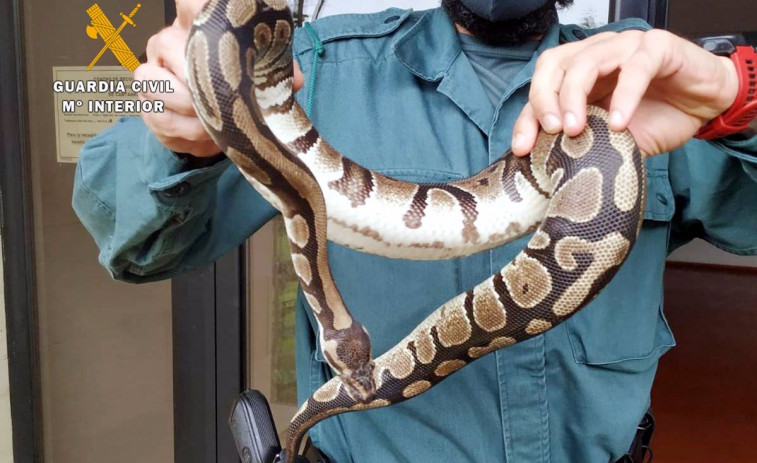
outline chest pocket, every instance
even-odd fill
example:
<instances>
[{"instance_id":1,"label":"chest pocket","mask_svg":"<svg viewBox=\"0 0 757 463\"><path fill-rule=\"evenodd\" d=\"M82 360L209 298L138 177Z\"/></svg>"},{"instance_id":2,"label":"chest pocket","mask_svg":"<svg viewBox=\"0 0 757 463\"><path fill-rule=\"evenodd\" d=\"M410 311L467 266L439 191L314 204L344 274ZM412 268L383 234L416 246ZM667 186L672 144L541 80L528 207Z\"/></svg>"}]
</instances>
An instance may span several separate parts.
<instances>
[{"instance_id":1,"label":"chest pocket","mask_svg":"<svg viewBox=\"0 0 757 463\"><path fill-rule=\"evenodd\" d=\"M647 203L641 232L633 249L626 262L613 280L594 302L565 323L574 359L577 363L628 372L644 371L655 366L660 356L676 344L663 311L663 290L662 283L671 222L674 212L674 198L668 177L667 154L647 159Z\"/></svg>"}]
</instances>

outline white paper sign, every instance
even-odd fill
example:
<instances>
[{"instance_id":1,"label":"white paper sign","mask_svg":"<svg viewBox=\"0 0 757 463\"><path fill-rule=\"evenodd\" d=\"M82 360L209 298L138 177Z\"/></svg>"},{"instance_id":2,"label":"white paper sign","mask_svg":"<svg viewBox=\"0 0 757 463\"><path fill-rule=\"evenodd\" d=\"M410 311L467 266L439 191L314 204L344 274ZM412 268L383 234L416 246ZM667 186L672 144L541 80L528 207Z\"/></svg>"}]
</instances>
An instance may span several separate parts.
<instances>
[{"instance_id":1,"label":"white paper sign","mask_svg":"<svg viewBox=\"0 0 757 463\"><path fill-rule=\"evenodd\" d=\"M139 116L139 112L117 107L114 103L118 101L138 101L137 94L131 91L132 73L119 66L96 66L89 71L83 66L55 66L53 70L54 107L57 149L57 161L63 163L77 163L80 149L84 143L125 116ZM107 81L109 89L102 91L98 88L91 92L92 82ZM118 81L127 89L123 92L115 91ZM95 102L113 102L106 105Z\"/></svg>"}]
</instances>

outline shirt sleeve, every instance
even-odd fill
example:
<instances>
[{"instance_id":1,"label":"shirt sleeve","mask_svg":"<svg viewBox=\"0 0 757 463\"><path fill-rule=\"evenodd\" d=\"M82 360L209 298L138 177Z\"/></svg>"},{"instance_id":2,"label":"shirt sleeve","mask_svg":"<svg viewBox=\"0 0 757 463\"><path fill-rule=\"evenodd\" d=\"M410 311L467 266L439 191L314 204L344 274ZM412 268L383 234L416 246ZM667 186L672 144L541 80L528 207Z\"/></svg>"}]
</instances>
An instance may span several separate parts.
<instances>
[{"instance_id":1,"label":"shirt sleeve","mask_svg":"<svg viewBox=\"0 0 757 463\"><path fill-rule=\"evenodd\" d=\"M115 279L136 283L163 279L207 265L242 243L277 212L242 178L230 161L224 160L207 167L192 169L186 159L182 159L159 143L140 118L125 118L84 145L76 170L73 197L73 208L99 248L99 261Z\"/></svg>"},{"instance_id":2,"label":"shirt sleeve","mask_svg":"<svg viewBox=\"0 0 757 463\"><path fill-rule=\"evenodd\" d=\"M671 153L670 160L670 180L676 200L676 210L671 235L671 250L695 238L701 238L721 249L739 255L757 255L757 137L740 141L732 140L727 138L710 141L693 140L684 147Z\"/></svg>"}]
</instances>

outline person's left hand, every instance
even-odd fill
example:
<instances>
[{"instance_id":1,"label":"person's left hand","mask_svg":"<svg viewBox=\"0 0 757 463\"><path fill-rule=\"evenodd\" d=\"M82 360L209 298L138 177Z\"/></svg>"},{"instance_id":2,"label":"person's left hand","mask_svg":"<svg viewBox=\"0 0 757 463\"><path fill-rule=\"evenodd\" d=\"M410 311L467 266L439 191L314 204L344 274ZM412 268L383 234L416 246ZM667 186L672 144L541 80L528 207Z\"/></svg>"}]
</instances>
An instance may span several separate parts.
<instances>
[{"instance_id":1,"label":"person's left hand","mask_svg":"<svg viewBox=\"0 0 757 463\"><path fill-rule=\"evenodd\" d=\"M735 100L739 84L735 66L729 58L716 56L686 40L664 30L601 33L584 40L567 44L545 51L538 60L532 81L529 99L514 127L512 149L517 156L527 155L533 147L540 126L550 133L564 132L571 137L579 134L585 127L587 103L602 107L610 111L610 128L617 131L629 128L643 154L650 156L669 151L683 145L706 123L728 109Z\"/></svg>"}]
</instances>

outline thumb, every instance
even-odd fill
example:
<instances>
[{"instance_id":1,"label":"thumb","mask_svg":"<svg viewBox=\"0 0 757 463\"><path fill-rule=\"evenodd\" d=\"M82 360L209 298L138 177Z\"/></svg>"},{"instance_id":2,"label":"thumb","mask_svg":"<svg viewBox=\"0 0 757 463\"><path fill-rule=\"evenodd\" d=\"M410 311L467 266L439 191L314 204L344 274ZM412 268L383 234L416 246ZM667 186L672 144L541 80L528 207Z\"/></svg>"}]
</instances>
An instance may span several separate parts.
<instances>
[{"instance_id":1,"label":"thumb","mask_svg":"<svg viewBox=\"0 0 757 463\"><path fill-rule=\"evenodd\" d=\"M294 92L299 91L303 87L304 83L304 78L302 73L297 62L295 60L294 64L293 81L293 86Z\"/></svg>"}]
</instances>

